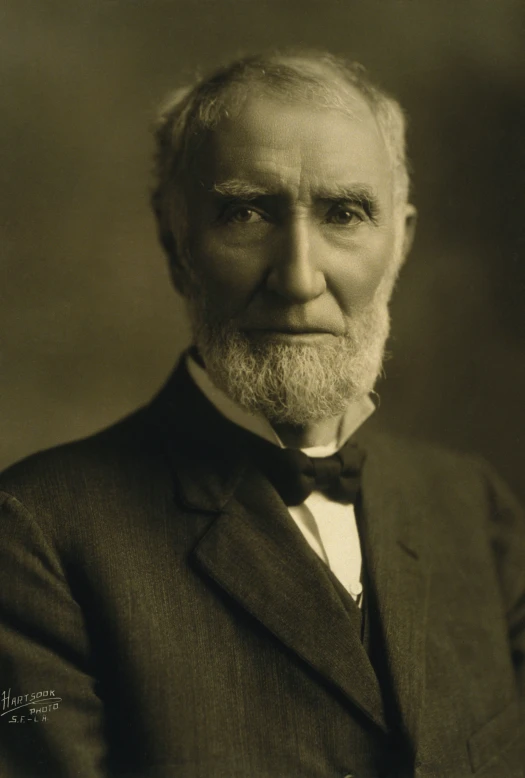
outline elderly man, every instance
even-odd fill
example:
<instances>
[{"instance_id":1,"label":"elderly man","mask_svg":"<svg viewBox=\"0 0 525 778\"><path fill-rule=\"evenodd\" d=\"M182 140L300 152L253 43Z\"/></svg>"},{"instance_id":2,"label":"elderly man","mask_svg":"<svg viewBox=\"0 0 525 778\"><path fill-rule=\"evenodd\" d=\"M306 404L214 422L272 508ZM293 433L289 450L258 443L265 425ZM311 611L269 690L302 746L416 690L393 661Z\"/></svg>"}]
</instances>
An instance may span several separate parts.
<instances>
[{"instance_id":1,"label":"elderly man","mask_svg":"<svg viewBox=\"0 0 525 778\"><path fill-rule=\"evenodd\" d=\"M186 301L195 339L163 390L149 405L101 434L30 458L3 474L0 525L0 673L2 685L0 772L2 777L293 778L522 776L525 627L525 552L523 519L512 497L483 463L369 432L366 421L375 408L369 396L379 373L389 326L388 302L413 234L415 211L409 203L403 116L398 104L370 83L362 68L323 54L288 53L243 59L173 97L157 126L157 182L152 201L175 285Z\"/></svg>"}]
</instances>

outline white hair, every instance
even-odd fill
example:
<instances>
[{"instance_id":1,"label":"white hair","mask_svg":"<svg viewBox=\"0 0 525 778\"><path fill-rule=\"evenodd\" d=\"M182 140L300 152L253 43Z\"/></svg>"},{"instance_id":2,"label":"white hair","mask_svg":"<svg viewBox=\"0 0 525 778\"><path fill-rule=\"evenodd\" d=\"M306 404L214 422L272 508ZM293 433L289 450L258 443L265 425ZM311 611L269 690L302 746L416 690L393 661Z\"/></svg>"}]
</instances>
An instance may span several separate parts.
<instances>
[{"instance_id":1,"label":"white hair","mask_svg":"<svg viewBox=\"0 0 525 778\"><path fill-rule=\"evenodd\" d=\"M217 126L221 119L238 109L255 87L278 98L312 101L316 107L349 111L356 91L365 99L374 115L385 142L394 175L395 197L397 202L406 203L409 191L409 176L406 155L405 131L406 125L404 113L398 102L372 83L362 65L322 52L306 50L290 51L240 58L209 77L171 93L160 113L154 128L156 146L154 174L155 178L151 201L157 222L159 238L171 261L178 264L186 254L187 216L184 181L192 167L192 162L207 132ZM175 201L175 235L169 217L169 204Z\"/></svg>"}]
</instances>

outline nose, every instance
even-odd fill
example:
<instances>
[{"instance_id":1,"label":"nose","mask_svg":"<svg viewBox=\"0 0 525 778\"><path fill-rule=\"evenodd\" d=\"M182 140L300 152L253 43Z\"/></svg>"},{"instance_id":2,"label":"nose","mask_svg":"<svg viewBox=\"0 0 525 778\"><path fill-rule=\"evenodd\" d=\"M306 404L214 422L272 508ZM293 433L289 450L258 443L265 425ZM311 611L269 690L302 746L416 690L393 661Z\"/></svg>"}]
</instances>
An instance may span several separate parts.
<instances>
[{"instance_id":1,"label":"nose","mask_svg":"<svg viewBox=\"0 0 525 778\"><path fill-rule=\"evenodd\" d=\"M322 248L318 244L319 236L315 236L315 228L309 224L307 218L294 218L290 224L283 228L272 258L272 265L267 278L267 289L291 302L298 303L306 303L320 296L326 290L326 280L321 267Z\"/></svg>"}]
</instances>

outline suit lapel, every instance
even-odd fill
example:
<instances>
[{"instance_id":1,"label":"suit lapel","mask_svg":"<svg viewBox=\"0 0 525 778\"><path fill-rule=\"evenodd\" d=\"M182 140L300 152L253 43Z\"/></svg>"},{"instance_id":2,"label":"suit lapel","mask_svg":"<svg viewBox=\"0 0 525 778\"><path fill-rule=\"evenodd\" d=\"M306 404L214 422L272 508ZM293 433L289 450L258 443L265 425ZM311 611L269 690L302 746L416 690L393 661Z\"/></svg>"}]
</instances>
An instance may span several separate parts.
<instances>
[{"instance_id":1,"label":"suit lapel","mask_svg":"<svg viewBox=\"0 0 525 778\"><path fill-rule=\"evenodd\" d=\"M383 707L378 681L360 639L359 628L353 623L323 568L323 564L309 547L278 496L262 475L253 470L245 473L233 499L225 507L194 550L194 556L203 570L279 640L350 700L370 719L379 726L386 729Z\"/></svg>"},{"instance_id":2,"label":"suit lapel","mask_svg":"<svg viewBox=\"0 0 525 778\"><path fill-rule=\"evenodd\" d=\"M394 447L389 451L373 445L367 445L367 457L362 475L361 535L364 555L366 559L371 599L379 613L385 648L387 664L397 704L405 730L412 743L417 743L419 722L424 686L425 660L425 647L429 570L424 541L428 501L418 496L418 483L410 467L402 468L403 457L397 456Z\"/></svg>"}]
</instances>

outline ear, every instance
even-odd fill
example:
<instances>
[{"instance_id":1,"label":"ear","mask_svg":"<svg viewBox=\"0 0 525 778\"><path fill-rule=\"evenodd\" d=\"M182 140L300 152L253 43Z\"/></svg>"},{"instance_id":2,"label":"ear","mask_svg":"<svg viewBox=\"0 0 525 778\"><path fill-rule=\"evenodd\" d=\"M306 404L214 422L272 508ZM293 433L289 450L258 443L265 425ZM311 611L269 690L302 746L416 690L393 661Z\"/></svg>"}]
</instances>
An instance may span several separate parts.
<instances>
[{"instance_id":1,"label":"ear","mask_svg":"<svg viewBox=\"0 0 525 778\"><path fill-rule=\"evenodd\" d=\"M177 256L172 253L168 254L169 262L169 269L172 282L175 288L183 297L187 297L188 281L188 275L187 270L183 265Z\"/></svg>"},{"instance_id":2,"label":"ear","mask_svg":"<svg viewBox=\"0 0 525 778\"><path fill-rule=\"evenodd\" d=\"M412 204L408 203L404 207L404 233L402 249L402 262L404 262L413 245L417 222L417 209Z\"/></svg>"},{"instance_id":3,"label":"ear","mask_svg":"<svg viewBox=\"0 0 525 778\"><path fill-rule=\"evenodd\" d=\"M168 266L171 279L176 290L185 298L188 282L188 273L183 263L179 258L174 237L171 231L165 228L164 225L159 224L158 234L159 240L166 254L168 261Z\"/></svg>"}]
</instances>

